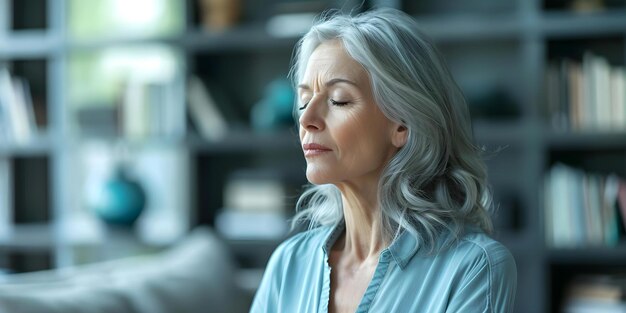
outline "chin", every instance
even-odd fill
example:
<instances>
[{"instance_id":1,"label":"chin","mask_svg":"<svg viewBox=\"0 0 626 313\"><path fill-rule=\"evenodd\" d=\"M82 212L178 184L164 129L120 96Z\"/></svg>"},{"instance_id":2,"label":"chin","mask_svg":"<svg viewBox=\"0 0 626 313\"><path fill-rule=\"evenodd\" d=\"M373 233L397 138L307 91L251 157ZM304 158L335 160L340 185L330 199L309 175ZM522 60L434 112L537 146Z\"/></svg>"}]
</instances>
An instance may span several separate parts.
<instances>
[{"instance_id":1,"label":"chin","mask_svg":"<svg viewBox=\"0 0 626 313\"><path fill-rule=\"evenodd\" d=\"M307 170L306 175L308 181L313 184L318 185L326 184L331 183L331 181L328 176L323 174L318 171L313 171Z\"/></svg>"},{"instance_id":2,"label":"chin","mask_svg":"<svg viewBox=\"0 0 626 313\"><path fill-rule=\"evenodd\" d=\"M307 175L307 179L311 184L318 185L326 184L328 182L325 180L321 179L318 177L314 175Z\"/></svg>"}]
</instances>

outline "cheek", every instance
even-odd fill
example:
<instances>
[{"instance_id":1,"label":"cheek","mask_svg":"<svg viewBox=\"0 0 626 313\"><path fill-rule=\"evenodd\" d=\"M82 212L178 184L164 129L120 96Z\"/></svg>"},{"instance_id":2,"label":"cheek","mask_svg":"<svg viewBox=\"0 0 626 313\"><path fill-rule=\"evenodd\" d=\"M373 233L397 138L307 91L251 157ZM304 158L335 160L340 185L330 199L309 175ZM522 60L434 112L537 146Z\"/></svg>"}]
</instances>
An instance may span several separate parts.
<instances>
[{"instance_id":1,"label":"cheek","mask_svg":"<svg viewBox=\"0 0 626 313\"><path fill-rule=\"evenodd\" d=\"M391 139L387 132L389 125L385 119L375 116L354 116L340 127L337 128L336 137L337 141L340 145L341 158L346 166L357 167L367 165L378 165L385 160L392 146Z\"/></svg>"},{"instance_id":2,"label":"cheek","mask_svg":"<svg viewBox=\"0 0 626 313\"><path fill-rule=\"evenodd\" d=\"M345 161L346 165L351 165L360 160L367 157L368 149L367 144L370 139L367 122L365 121L355 114L346 116L337 122L337 126L335 128L334 136L339 149L340 157Z\"/></svg>"}]
</instances>

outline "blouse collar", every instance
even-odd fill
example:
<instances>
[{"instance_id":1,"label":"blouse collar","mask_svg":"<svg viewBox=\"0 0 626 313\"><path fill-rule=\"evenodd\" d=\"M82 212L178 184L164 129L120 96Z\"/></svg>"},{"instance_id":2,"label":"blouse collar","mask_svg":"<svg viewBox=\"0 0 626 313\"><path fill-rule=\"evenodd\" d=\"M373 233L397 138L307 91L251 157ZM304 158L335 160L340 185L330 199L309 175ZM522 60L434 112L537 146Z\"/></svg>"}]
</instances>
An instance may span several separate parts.
<instances>
[{"instance_id":1,"label":"blouse collar","mask_svg":"<svg viewBox=\"0 0 626 313\"><path fill-rule=\"evenodd\" d=\"M401 269L405 268L407 264L418 251L420 247L417 238L407 231L403 231L394 239L389 247L381 251L380 261L386 261L393 260ZM330 255L329 253L333 245L345 229L345 222L342 218L340 222L333 226L327 236L322 248L327 257Z\"/></svg>"}]
</instances>

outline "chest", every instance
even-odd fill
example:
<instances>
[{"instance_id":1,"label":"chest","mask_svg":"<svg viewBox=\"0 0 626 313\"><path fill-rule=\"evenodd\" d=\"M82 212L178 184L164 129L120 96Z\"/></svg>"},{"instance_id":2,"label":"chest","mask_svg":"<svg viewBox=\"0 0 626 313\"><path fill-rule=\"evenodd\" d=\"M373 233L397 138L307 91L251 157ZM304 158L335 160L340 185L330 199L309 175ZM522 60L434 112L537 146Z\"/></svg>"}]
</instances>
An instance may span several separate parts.
<instances>
[{"instance_id":1,"label":"chest","mask_svg":"<svg viewBox=\"0 0 626 313\"><path fill-rule=\"evenodd\" d=\"M352 313L356 311L361 301L371 282L376 270L376 264L371 264L355 269L351 267L339 264L333 264L331 272L329 306L329 313L341 313L348 312Z\"/></svg>"},{"instance_id":2,"label":"chest","mask_svg":"<svg viewBox=\"0 0 626 313\"><path fill-rule=\"evenodd\" d=\"M364 295L370 286L378 265L378 258L373 258L361 263L347 261L346 258L342 258L340 253L335 252L331 252L328 261L330 268L330 288L328 306L328 313L356 312L362 300Z\"/></svg>"},{"instance_id":3,"label":"chest","mask_svg":"<svg viewBox=\"0 0 626 313\"><path fill-rule=\"evenodd\" d=\"M430 262L422 262L401 268L383 253L375 270L367 275L358 275L353 277L332 266L329 259L320 254L319 258L304 260L298 263L293 262L284 267L284 286L277 295L278 306L261 312L335 313L342 312L361 313L392 312L416 312L441 313L445 312L456 287L461 284L454 268L456 264L448 262L444 265Z\"/></svg>"}]
</instances>

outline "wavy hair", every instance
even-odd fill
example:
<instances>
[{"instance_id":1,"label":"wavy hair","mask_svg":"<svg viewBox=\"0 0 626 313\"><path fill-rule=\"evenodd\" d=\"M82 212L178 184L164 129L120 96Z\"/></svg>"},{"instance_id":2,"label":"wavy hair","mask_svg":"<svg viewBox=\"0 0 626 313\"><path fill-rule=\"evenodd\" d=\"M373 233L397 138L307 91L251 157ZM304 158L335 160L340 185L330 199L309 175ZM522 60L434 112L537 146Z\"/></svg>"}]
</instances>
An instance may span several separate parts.
<instances>
[{"instance_id":1,"label":"wavy hair","mask_svg":"<svg viewBox=\"0 0 626 313\"><path fill-rule=\"evenodd\" d=\"M403 231L408 231L418 238L420 244L434 251L438 239L445 232L453 233L448 242L458 239L467 224L477 226L489 234L493 230L489 212L492 208L490 191L487 185L486 167L482 159L482 151L473 142L469 113L463 94L450 73L444 60L429 38L420 31L416 21L401 11L390 9L377 9L352 16L336 12L324 13L318 21L300 40L296 46L290 73L295 88L303 76L309 57L320 44L332 40L340 40L349 55L367 70L375 99L381 111L391 120L403 124L408 130L407 142L391 159L382 173L378 188L378 197L383 235L393 238ZM311 185L300 197L297 203L297 213L292 222L293 226L307 220L310 228L338 223L343 217L341 193L334 185Z\"/></svg>"}]
</instances>

